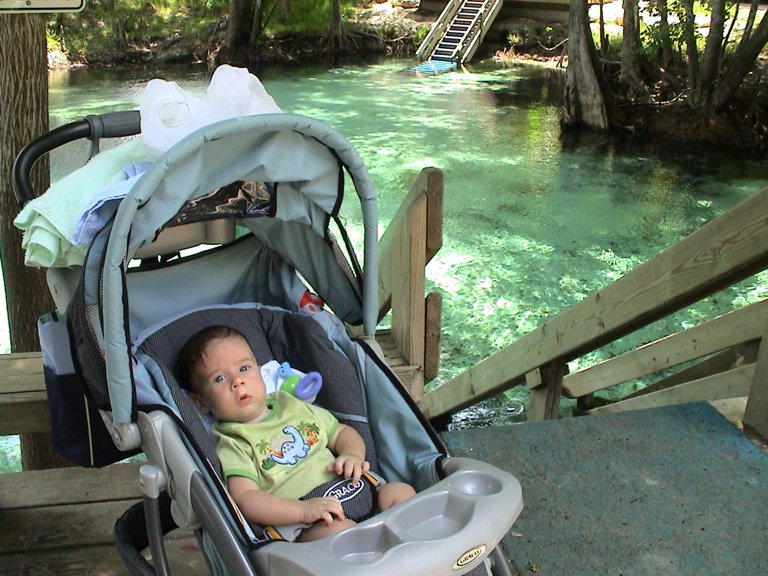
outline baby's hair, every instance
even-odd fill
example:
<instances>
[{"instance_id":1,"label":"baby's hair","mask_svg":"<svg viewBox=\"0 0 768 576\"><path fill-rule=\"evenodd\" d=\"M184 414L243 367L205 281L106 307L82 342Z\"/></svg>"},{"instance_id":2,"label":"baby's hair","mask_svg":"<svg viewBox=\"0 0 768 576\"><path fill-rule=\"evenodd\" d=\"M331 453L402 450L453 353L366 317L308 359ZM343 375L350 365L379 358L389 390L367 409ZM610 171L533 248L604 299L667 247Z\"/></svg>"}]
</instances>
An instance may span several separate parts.
<instances>
[{"instance_id":1,"label":"baby's hair","mask_svg":"<svg viewBox=\"0 0 768 576\"><path fill-rule=\"evenodd\" d=\"M181 379L181 387L197 393L194 375L195 369L203 360L203 354L206 348L211 341L216 339L232 337L232 336L239 337L248 342L247 338L239 331L229 326L223 325L213 325L201 330L191 337L185 344L180 352L177 364L178 369Z\"/></svg>"}]
</instances>

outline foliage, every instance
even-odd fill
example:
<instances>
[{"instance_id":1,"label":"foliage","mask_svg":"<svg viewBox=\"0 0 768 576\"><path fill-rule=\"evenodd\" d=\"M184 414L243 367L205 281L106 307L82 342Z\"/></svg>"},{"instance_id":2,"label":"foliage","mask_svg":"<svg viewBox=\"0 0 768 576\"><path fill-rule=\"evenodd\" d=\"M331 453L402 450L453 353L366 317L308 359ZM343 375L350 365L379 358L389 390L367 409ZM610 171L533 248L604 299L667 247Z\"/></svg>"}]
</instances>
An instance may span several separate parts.
<instances>
[{"instance_id":1,"label":"foliage","mask_svg":"<svg viewBox=\"0 0 768 576\"><path fill-rule=\"evenodd\" d=\"M317 33L323 33L328 30L331 14L331 0L291 0L291 19L287 22L280 22L278 18L273 18L267 25L268 32L275 34L289 31L294 32ZM341 2L342 18L347 19L352 15L354 4L352 0Z\"/></svg>"},{"instance_id":2,"label":"foliage","mask_svg":"<svg viewBox=\"0 0 768 576\"><path fill-rule=\"evenodd\" d=\"M430 25L420 25L416 30L414 37L414 43L418 45L422 42L428 33L430 29Z\"/></svg>"},{"instance_id":3,"label":"foliage","mask_svg":"<svg viewBox=\"0 0 768 576\"><path fill-rule=\"evenodd\" d=\"M18 472L22 470L21 461L21 455L17 436L0 436L0 473L14 472Z\"/></svg>"},{"instance_id":4,"label":"foliage","mask_svg":"<svg viewBox=\"0 0 768 576\"><path fill-rule=\"evenodd\" d=\"M613 41L593 59L585 38L600 46L597 24L586 24L588 9L587 0L573 0L572 20L579 22L580 30L570 30L569 60L589 60L595 75L581 74L582 84L566 90L562 119L564 126L589 126L599 130L617 129L666 136L681 140L721 143L730 146L758 148L768 143L768 104L763 87L764 69L759 57L768 42L768 17L756 4L739 4L732 0L654 0L647 2L627 1L624 9L639 10L638 28L640 46L625 54L617 53L619 42ZM605 23L606 31L624 33L634 18L628 18L625 14ZM597 92L602 95L603 103L595 104ZM587 106L580 107L582 91ZM603 119L593 125L592 119ZM744 115L745 106L750 112Z\"/></svg>"},{"instance_id":5,"label":"foliage","mask_svg":"<svg viewBox=\"0 0 768 576\"><path fill-rule=\"evenodd\" d=\"M207 45L214 26L227 12L228 0L122 0L118 3L104 0L90 0L83 11L76 13L61 13L54 16L48 21L48 34L72 55L90 59L112 59L130 50L148 46L154 43L182 38L190 45Z\"/></svg>"},{"instance_id":6,"label":"foliage","mask_svg":"<svg viewBox=\"0 0 768 576\"><path fill-rule=\"evenodd\" d=\"M57 14L48 21L49 48L67 52L71 57L94 61L116 61L138 52L158 47L183 46L191 52L208 46L218 25L226 21L229 10L229 0L122 0L118 2L103 0L90 0L82 12ZM329 26L332 0L290 0L290 15L287 20L282 17L280 0L263 0L264 33L267 37L290 32L309 33L326 33ZM343 19L351 18L354 10L354 0L343 0L341 6Z\"/></svg>"}]
</instances>

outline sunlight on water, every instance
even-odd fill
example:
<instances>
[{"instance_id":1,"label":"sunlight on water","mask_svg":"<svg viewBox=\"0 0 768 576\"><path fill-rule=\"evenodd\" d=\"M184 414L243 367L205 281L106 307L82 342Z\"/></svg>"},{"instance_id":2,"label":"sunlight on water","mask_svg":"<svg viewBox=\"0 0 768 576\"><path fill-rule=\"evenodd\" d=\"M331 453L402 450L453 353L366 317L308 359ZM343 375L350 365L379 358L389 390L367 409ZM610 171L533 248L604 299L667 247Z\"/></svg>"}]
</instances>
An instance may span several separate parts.
<instances>
[{"instance_id":1,"label":"sunlight on water","mask_svg":"<svg viewBox=\"0 0 768 576\"><path fill-rule=\"evenodd\" d=\"M445 172L444 246L427 269L430 288L444 292L441 382L467 368L654 255L764 186L768 172L763 163L680 147L616 142L597 136L561 139L556 106L562 93L562 72L539 67L499 68L483 64L468 74L460 71L423 78L406 71L411 61L390 60L376 64L325 69L314 67L270 68L257 73L283 110L318 117L335 127L351 141L366 163L379 195L380 233L386 226L422 167L437 166ZM52 127L88 114L136 107L143 85L153 74L147 71L71 71L52 76L50 86ZM766 296L766 277L759 276L573 363L572 369ZM204 70L173 69L163 76L200 95L208 81ZM53 156L52 167L54 180L75 168L88 150L86 145ZM354 242L362 241L356 202L348 202L343 215ZM507 396L519 400L516 390Z\"/></svg>"}]
</instances>

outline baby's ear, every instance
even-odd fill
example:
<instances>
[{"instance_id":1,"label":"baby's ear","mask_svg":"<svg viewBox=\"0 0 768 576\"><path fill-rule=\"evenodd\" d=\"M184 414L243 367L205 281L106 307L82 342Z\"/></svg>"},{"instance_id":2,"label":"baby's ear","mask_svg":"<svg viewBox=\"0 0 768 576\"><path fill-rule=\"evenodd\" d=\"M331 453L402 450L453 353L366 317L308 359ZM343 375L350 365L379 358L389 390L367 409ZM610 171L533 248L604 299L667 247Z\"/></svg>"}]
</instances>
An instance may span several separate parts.
<instances>
[{"instance_id":1,"label":"baby's ear","mask_svg":"<svg viewBox=\"0 0 768 576\"><path fill-rule=\"evenodd\" d=\"M189 392L188 395L197 408L205 414L211 413L210 409L207 406L203 397L198 394L194 392Z\"/></svg>"}]
</instances>

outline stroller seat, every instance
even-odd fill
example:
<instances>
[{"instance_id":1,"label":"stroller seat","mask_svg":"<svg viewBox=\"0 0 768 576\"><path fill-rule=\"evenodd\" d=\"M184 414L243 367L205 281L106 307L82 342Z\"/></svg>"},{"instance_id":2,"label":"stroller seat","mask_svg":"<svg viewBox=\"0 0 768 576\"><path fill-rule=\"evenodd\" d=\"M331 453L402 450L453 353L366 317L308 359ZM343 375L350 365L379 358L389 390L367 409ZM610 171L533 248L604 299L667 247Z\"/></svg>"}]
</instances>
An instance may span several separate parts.
<instances>
[{"instance_id":1,"label":"stroller seat","mask_svg":"<svg viewBox=\"0 0 768 576\"><path fill-rule=\"evenodd\" d=\"M447 479L423 490L414 498L390 510L384 511L350 529L317 542L297 544L281 543L255 549L250 556L251 561L266 573L283 574L356 574L361 567L371 574L392 574L396 569L411 574L439 574L446 565L445 554L456 554L450 574L486 555L496 534L506 532L509 518L495 512L515 502L514 517L519 514L522 504L519 485L514 478L493 467L469 459L445 459L443 471ZM260 365L274 359L287 359L301 371L321 371L324 383L316 402L332 412L341 422L356 428L365 441L368 459L374 472L379 472L375 441L368 421L365 388L360 384L355 367L334 344L316 321L307 316L257 304L241 304L200 309L165 323L136 347L138 356L147 365L155 363L163 375L193 437L218 478L217 489L225 490L212 442L190 401L179 387L176 360L182 346L193 334L211 325L230 325L245 335ZM257 536L268 537L273 527L239 526L241 533L258 542ZM482 562L476 574L486 574ZM419 572L415 572L414 559L418 559ZM393 478L413 482L411 478ZM163 451L159 444L153 451Z\"/></svg>"}]
</instances>

